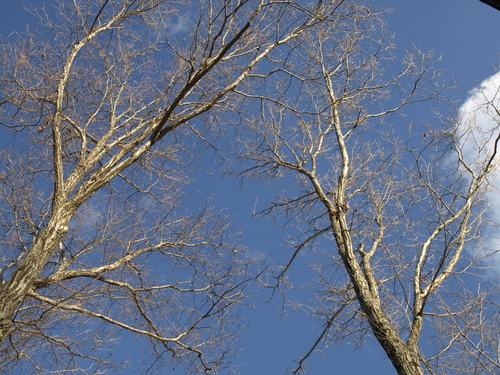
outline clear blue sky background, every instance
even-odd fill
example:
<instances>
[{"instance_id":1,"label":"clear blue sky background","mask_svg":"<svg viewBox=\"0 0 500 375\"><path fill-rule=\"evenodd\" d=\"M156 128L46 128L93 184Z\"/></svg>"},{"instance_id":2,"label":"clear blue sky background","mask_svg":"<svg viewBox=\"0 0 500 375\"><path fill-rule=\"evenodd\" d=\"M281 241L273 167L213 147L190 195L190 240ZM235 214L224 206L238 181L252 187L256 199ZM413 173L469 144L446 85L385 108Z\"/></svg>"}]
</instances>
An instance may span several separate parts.
<instances>
[{"instance_id":1,"label":"clear blue sky background","mask_svg":"<svg viewBox=\"0 0 500 375\"><path fill-rule=\"evenodd\" d=\"M461 100L465 100L468 90L495 73L495 65L500 63L500 12L477 0L388 0L379 2L394 10L386 18L389 30L394 33L399 53L414 45L425 51L432 50L443 56L441 65L445 78L456 82L455 96ZM315 339L314 328L305 315L299 313L280 316L279 301L261 306L245 315L248 320L248 333L243 337L244 347L238 362L241 366L240 375L274 375L283 374L285 369L294 366L294 361L306 352ZM251 216L256 200L263 205L270 196L266 186L250 184L239 187L231 179L218 176L200 176L203 180L203 186L208 195L214 194L216 205L227 208L227 213L231 215L236 227L243 231L245 245L263 254L278 253L281 245L282 235L279 228L272 228L272 222L251 220ZM342 375L347 374L368 374L375 375L396 374L382 351L373 340L369 340L364 348L355 350L353 346L332 347L325 350L322 355L314 353L309 362L312 366L308 374ZM4 37L14 30L23 30L29 19L22 11L22 2L17 0L1 0L0 35ZM414 124L431 119L431 114L415 110L407 113ZM130 341L130 351L124 350L123 356L137 355ZM31 0L24 3L42 5L51 1ZM0 148L5 146L5 136L0 132ZM307 278L307 268L294 270ZM171 370L165 369L165 374L175 374ZM125 374L135 374L132 369Z\"/></svg>"}]
</instances>

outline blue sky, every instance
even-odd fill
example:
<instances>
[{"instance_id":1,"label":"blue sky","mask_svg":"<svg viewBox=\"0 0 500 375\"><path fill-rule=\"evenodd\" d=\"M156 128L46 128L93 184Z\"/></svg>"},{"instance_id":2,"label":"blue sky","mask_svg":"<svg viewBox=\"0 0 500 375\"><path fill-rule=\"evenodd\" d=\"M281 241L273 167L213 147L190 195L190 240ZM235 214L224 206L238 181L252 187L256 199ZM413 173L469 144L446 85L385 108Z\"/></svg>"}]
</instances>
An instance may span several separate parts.
<instances>
[{"instance_id":1,"label":"blue sky","mask_svg":"<svg viewBox=\"0 0 500 375\"><path fill-rule=\"evenodd\" d=\"M433 50L436 55L442 55L442 63L437 67L443 71L444 78L457 82L453 94L464 103L471 89L495 73L495 65L500 64L500 12L476 0L423 0L415 1L387 0L381 3L394 10L386 18L389 30L393 32L399 53L414 46L426 51ZM243 338L243 348L238 362L241 366L240 375L268 374L281 374L306 352L315 338L312 322L302 313L280 314L280 300L258 307L245 315L249 324L247 333ZM241 187L231 179L218 176L201 176L208 195L214 195L214 204L225 208L232 217L236 227L243 230L243 240L246 246L264 255L280 251L282 236L278 228L273 228L272 223L265 220L257 221L250 219L256 202L264 204L270 194L265 186L250 183ZM357 350L354 346L330 347L321 354L314 354L310 359L310 374L366 374L379 375L396 373L377 344L370 339L365 347ZM4 0L0 17L0 34L4 37L14 30L22 30L28 19L21 9L21 2L14 0ZM411 110L406 113L413 123L432 119L430 114ZM306 278L308 271L304 264L304 269L299 268L294 271ZM43 4L43 0L31 0L24 3ZM5 139L0 139L0 147L4 147ZM164 374L175 374L166 368Z\"/></svg>"}]
</instances>

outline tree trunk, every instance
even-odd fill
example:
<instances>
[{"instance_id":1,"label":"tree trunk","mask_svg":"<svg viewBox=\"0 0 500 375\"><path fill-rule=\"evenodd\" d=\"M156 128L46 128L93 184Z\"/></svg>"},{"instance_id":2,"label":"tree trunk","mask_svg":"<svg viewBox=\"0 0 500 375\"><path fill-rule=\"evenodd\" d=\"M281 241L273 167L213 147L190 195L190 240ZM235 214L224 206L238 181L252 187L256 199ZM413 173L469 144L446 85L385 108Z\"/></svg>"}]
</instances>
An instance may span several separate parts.
<instances>
[{"instance_id":1,"label":"tree trunk","mask_svg":"<svg viewBox=\"0 0 500 375\"><path fill-rule=\"evenodd\" d=\"M10 333L12 329L12 320L15 313L24 301L34 282L39 276L51 255L68 231L68 223L73 214L67 204L62 204L58 210L53 213L47 225L39 234L33 244L31 249L27 253L21 264L7 282L0 286L0 343L3 343Z\"/></svg>"}]
</instances>

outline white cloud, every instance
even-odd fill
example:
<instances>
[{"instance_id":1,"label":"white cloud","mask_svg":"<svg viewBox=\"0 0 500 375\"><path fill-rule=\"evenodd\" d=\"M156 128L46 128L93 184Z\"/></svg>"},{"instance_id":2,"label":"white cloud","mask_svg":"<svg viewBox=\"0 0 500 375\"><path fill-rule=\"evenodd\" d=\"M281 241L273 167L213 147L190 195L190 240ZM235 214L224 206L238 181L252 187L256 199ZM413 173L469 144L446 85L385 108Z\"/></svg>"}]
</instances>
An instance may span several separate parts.
<instances>
[{"instance_id":1,"label":"white cloud","mask_svg":"<svg viewBox=\"0 0 500 375\"><path fill-rule=\"evenodd\" d=\"M495 141L500 133L500 71L481 82L478 86L469 92L469 96L459 110L459 128L460 140L465 160L476 170L490 158L495 148ZM500 167L496 173L492 174L489 180L491 187L486 196L490 208L486 217L491 220L491 224L484 234L486 237L483 242L488 252L500 251L500 227L494 224L500 223ZM492 265L495 270L500 272L500 253L496 253L487 259L488 264ZM496 163L499 164L500 155L496 157ZM500 145L496 154L500 154Z\"/></svg>"},{"instance_id":2,"label":"white cloud","mask_svg":"<svg viewBox=\"0 0 500 375\"><path fill-rule=\"evenodd\" d=\"M484 80L480 85L469 92L469 96L465 103L461 106L459 114L461 131L463 135L463 150L468 162L479 163L491 155L493 143L497 136L500 126L500 71L494 75Z\"/></svg>"}]
</instances>

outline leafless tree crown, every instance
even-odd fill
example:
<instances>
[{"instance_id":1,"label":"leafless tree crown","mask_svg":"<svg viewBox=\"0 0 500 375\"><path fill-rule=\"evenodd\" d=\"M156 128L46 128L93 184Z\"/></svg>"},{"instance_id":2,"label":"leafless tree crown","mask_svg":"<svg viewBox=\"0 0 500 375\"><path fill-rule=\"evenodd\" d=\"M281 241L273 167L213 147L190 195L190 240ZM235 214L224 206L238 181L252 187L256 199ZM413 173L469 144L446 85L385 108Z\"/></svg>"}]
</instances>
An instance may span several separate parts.
<instances>
[{"instance_id":1,"label":"leafless tree crown","mask_svg":"<svg viewBox=\"0 0 500 375\"><path fill-rule=\"evenodd\" d=\"M16 135L11 148L3 153L1 182L2 204L2 285L0 289L0 330L3 372L17 366L47 371L86 369L95 374L114 363L98 349L108 349L118 331L137 334L153 346L156 366L164 359L180 361L191 370L211 372L224 363L233 346L236 323L233 306L243 298L245 285L256 276L246 256L238 254L237 244L228 234L224 218L197 198L185 196L183 187L188 180L188 155L196 150L187 146L202 134L190 122L201 124L205 113L236 105L235 90L273 50L332 16L332 3L321 10L287 2L244 1L174 2L155 0L105 0L101 1L60 1L56 6L32 10L41 22L2 45L2 124Z\"/></svg>"},{"instance_id":2,"label":"leafless tree crown","mask_svg":"<svg viewBox=\"0 0 500 375\"><path fill-rule=\"evenodd\" d=\"M369 331L374 336L399 374L493 374L499 371L498 330L485 332L478 321L498 322L497 287L481 269L486 264L479 259L492 253L480 241L484 238L486 203L483 198L498 165L498 126L487 132L458 119L418 132L401 114L409 104L420 105L443 98L447 88L441 81L432 55L415 50L407 53L397 74L383 69L393 60L394 47L377 10L366 8L364 2L356 2L347 16L306 31L289 44L290 53L275 61L274 70L262 81L260 94L242 92L254 116L246 119L240 140L246 147L239 154L246 163L243 175L269 180L282 179L290 184L262 214L285 219L288 227L293 223L290 261L277 273L274 287L282 289L290 268L298 261L300 253L312 250L317 253L314 268L319 276L313 285L318 294L314 302L304 302L323 323L317 339L298 361L293 373L302 373L308 357L327 343L354 337L361 338ZM466 143L474 145L481 155L472 159L465 155ZM498 111L489 109L499 124ZM483 283L478 293L478 279Z\"/></svg>"},{"instance_id":3,"label":"leafless tree crown","mask_svg":"<svg viewBox=\"0 0 500 375\"><path fill-rule=\"evenodd\" d=\"M310 356L324 344L372 334L399 374L494 374L499 372L498 306L492 295L499 291L493 283L478 284L481 261L487 205L482 197L497 166L498 129L477 136L478 128L460 120L419 133L400 114L410 105L441 99L446 89L433 67L433 56L416 50L406 53L398 73L393 75L395 50L378 10L365 1L228 1L100 0L60 1L54 6L31 10L40 22L1 43L0 122L13 135L9 147L1 153L0 192L0 277L0 371L104 373L124 360L110 350L121 335L138 337L148 349L152 359L142 370L155 370L166 363L184 372L215 373L228 366L237 346L238 314L252 281L264 279L229 228L228 219L188 188L195 156L205 157L203 143L234 159L234 169L243 176L284 181L288 185L274 203L260 213L293 222L292 255L266 286L281 289L300 252L313 249L316 259L316 298L306 303L324 327L291 372L302 373ZM471 161L465 151L472 140L480 155Z\"/></svg>"}]
</instances>

